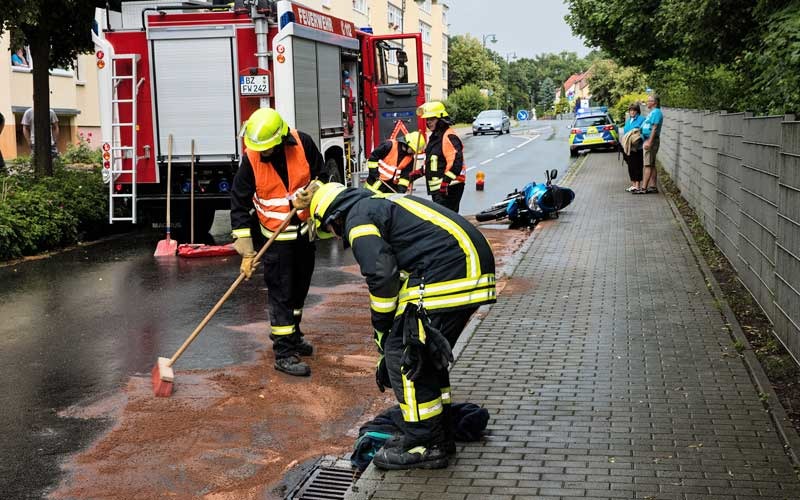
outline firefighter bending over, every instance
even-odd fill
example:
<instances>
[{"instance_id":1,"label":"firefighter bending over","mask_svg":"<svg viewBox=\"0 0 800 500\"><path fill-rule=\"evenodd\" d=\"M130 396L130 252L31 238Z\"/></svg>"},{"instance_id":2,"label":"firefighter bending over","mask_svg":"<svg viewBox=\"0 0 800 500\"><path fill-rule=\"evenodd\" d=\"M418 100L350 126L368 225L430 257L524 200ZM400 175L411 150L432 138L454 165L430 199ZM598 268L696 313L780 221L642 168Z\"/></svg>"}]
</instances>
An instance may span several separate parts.
<instances>
[{"instance_id":1,"label":"firefighter bending over","mask_svg":"<svg viewBox=\"0 0 800 500\"><path fill-rule=\"evenodd\" d=\"M343 237L345 246L350 246L369 287L374 336L381 356L376 372L376 381L381 392L386 387L392 387L403 414L402 435L388 441L372 460L375 465L384 469L439 468L448 466L448 454L455 453L448 365L453 359L451 350L471 316L480 305L495 302L495 263L490 245L478 230L455 212L424 199L396 194L376 194L366 189L346 188L336 182L321 186L313 195L310 208L319 237L334 235Z\"/></svg>"},{"instance_id":2,"label":"firefighter bending over","mask_svg":"<svg viewBox=\"0 0 800 500\"><path fill-rule=\"evenodd\" d=\"M252 264L255 253L251 231L251 210L255 209L260 232L268 239L299 201L305 199L305 207L310 202L311 194L304 189L312 179L322 176L324 160L313 140L309 135L289 127L274 109L264 108L255 111L243 126L241 135L244 139L246 150L234 179L231 194L231 219L235 248L242 257L241 270L249 279L254 271ZM310 376L310 367L298 356L310 356L313 351L312 345L304 340L300 325L304 305L314 268L315 246L308 238L308 209L298 211L283 233L279 235L263 257L264 276L268 291L271 331L276 369L291 375Z\"/></svg>"},{"instance_id":3,"label":"firefighter bending over","mask_svg":"<svg viewBox=\"0 0 800 500\"><path fill-rule=\"evenodd\" d=\"M431 133L425 150L426 158L424 173L427 183L427 192L435 202L446 207L455 212L459 212L460 202L463 194L467 168L464 163L462 142L446 118L448 114L443 103L438 101L431 101L425 103L417 109L417 115L425 119L427 128ZM420 171L414 171L411 175L411 182L424 174Z\"/></svg>"},{"instance_id":4,"label":"firefighter bending over","mask_svg":"<svg viewBox=\"0 0 800 500\"><path fill-rule=\"evenodd\" d=\"M403 136L385 141L372 151L367 161L368 173L365 187L375 192L393 193L391 192L405 193L410 183L409 177L415 165L415 155L423 151L425 147L425 139L419 132L413 131Z\"/></svg>"}]
</instances>

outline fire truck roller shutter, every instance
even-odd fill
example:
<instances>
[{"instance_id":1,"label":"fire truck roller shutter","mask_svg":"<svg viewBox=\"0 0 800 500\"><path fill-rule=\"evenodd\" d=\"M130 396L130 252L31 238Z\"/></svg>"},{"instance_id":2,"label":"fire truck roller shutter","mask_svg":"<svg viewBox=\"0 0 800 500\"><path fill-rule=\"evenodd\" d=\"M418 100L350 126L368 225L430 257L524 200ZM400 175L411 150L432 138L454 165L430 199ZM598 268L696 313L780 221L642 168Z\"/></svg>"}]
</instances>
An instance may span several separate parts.
<instances>
[{"instance_id":1,"label":"fire truck roller shutter","mask_svg":"<svg viewBox=\"0 0 800 500\"><path fill-rule=\"evenodd\" d=\"M320 145L320 119L319 115L317 65L316 42L295 37L292 41L293 45L294 77L295 87L294 91L295 99L295 128L309 134L314 140L316 144Z\"/></svg>"},{"instance_id":2,"label":"fire truck roller shutter","mask_svg":"<svg viewBox=\"0 0 800 500\"><path fill-rule=\"evenodd\" d=\"M160 155L166 155L168 134L172 134L174 138L173 157L179 161L188 160L191 153L190 149L191 139L195 140L197 151L207 161L225 161L237 154L237 141L238 125L236 120L238 105L236 97L237 72L234 66L235 53L233 29L175 29L168 31L151 30L150 36L152 45L155 91L155 116Z\"/></svg>"}]
</instances>

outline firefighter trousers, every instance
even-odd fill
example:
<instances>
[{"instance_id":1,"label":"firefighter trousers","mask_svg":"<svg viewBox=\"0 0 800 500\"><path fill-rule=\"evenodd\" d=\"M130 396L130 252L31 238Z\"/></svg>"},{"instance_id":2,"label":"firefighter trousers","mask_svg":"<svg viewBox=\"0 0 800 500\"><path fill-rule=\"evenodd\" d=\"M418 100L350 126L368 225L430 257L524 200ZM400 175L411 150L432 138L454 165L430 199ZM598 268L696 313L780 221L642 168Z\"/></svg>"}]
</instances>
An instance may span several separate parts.
<instances>
[{"instance_id":1,"label":"firefighter trousers","mask_svg":"<svg viewBox=\"0 0 800 500\"><path fill-rule=\"evenodd\" d=\"M416 446L429 446L453 441L453 429L451 419L451 398L449 374L448 369L436 370L430 361L426 360L420 376L413 383L403 375L400 361L403 353L403 322L405 315L401 315L396 318L388 337L384 345L384 354L391 384L403 414L402 430L404 437L402 446L407 449ZM463 309L439 313L429 313L432 326L440 330L453 348L477 306Z\"/></svg>"},{"instance_id":2,"label":"firefighter trousers","mask_svg":"<svg viewBox=\"0 0 800 500\"><path fill-rule=\"evenodd\" d=\"M265 282L268 289L268 300L271 328L271 338L276 359L292 356L295 352L295 346L302 342L302 335L299 329L304 303L309 289L315 262L315 245L304 235L298 235L297 240L283 241L274 241L263 257Z\"/></svg>"},{"instance_id":3,"label":"firefighter trousers","mask_svg":"<svg viewBox=\"0 0 800 500\"><path fill-rule=\"evenodd\" d=\"M464 192L464 183L460 183L454 184L448 186L447 194L443 194L437 191L431 194L432 201L445 207L457 213L459 212L460 202Z\"/></svg>"}]
</instances>

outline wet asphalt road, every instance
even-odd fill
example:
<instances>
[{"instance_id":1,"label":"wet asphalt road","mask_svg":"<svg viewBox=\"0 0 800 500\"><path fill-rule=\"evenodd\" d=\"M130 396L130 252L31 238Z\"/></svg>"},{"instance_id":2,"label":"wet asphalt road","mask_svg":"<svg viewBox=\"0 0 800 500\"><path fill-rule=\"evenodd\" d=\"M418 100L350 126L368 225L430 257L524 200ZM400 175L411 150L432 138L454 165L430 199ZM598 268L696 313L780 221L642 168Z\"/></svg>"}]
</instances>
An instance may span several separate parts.
<instances>
[{"instance_id":1,"label":"wet asphalt road","mask_svg":"<svg viewBox=\"0 0 800 500\"><path fill-rule=\"evenodd\" d=\"M151 255L161 235L141 231L43 259L0 268L0 375L4 388L0 397L0 498L40 498L59 479L59 463L69 454L81 449L108 426L108 421L58 417L59 412L71 406L91 402L119 391L131 376L148 374L158 356L170 356L237 276L239 258L185 259L156 259ZM567 122L528 122L508 136L465 136L465 160L470 169L460 212L464 214L475 214L531 180L544 181L544 169L557 168L563 174L570 162L566 140ZM267 319L263 280L259 278L247 283L235 293L181 360L181 369L210 368L239 363L249 358L254 346L247 333L229 327ZM337 242L329 241L319 244L313 285L321 287L354 280L336 268L353 263L352 256ZM219 212L212 233L221 240L230 230L226 212ZM476 193L474 179L478 169L486 173L486 190ZM417 195L425 190L422 181L417 182ZM312 305L320 298L311 295L306 305Z\"/></svg>"}]
</instances>

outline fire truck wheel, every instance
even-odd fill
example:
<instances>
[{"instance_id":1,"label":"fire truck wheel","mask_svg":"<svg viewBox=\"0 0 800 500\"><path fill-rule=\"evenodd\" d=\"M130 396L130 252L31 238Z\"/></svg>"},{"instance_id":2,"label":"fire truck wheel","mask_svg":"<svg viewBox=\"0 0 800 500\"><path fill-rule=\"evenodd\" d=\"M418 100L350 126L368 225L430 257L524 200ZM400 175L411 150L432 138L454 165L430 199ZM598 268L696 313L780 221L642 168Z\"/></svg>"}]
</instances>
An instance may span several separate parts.
<instances>
[{"instance_id":1,"label":"fire truck wheel","mask_svg":"<svg viewBox=\"0 0 800 500\"><path fill-rule=\"evenodd\" d=\"M333 182L344 183L343 178L344 178L342 170L335 158L329 158L325 164L325 168L329 175L329 182Z\"/></svg>"}]
</instances>

